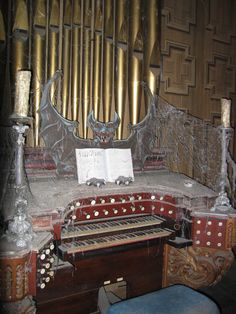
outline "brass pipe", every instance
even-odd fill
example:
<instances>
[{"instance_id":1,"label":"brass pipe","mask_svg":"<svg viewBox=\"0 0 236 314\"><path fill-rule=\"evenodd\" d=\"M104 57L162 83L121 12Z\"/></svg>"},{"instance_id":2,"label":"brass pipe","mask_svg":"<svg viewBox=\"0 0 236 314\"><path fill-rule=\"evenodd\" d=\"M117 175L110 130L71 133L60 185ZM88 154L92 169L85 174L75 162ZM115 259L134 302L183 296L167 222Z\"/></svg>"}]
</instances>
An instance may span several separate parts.
<instances>
[{"instance_id":1,"label":"brass pipe","mask_svg":"<svg viewBox=\"0 0 236 314\"><path fill-rule=\"evenodd\" d=\"M103 22L102 24L103 19L102 12L102 1L100 0L95 0L96 4L95 2L95 18L94 25L95 31L97 31L102 32Z\"/></svg>"},{"instance_id":2,"label":"brass pipe","mask_svg":"<svg viewBox=\"0 0 236 314\"><path fill-rule=\"evenodd\" d=\"M94 114L96 119L99 119L99 112L101 95L100 94L100 87L101 79L100 81L101 65L101 44L102 38L101 33L96 33L95 36L95 42L94 55L94 59L93 78L93 96Z\"/></svg>"},{"instance_id":3,"label":"brass pipe","mask_svg":"<svg viewBox=\"0 0 236 314\"><path fill-rule=\"evenodd\" d=\"M104 56L103 63L103 87L102 85L103 91L102 89L103 97L103 103L104 119L106 123L110 120L111 110L112 95L113 81L112 83L113 75L113 41L112 37L113 33L112 12L112 1L110 0L105 0L104 5L105 5L104 10L104 51L103 58Z\"/></svg>"},{"instance_id":4,"label":"brass pipe","mask_svg":"<svg viewBox=\"0 0 236 314\"><path fill-rule=\"evenodd\" d=\"M46 23L45 4L43 0L37 0L35 6L34 24L33 57L34 55L33 64L33 91L34 89L33 98L34 109L35 125L35 145L38 146L40 142L39 139L39 111L41 96L41 87L43 83L44 54L45 30Z\"/></svg>"},{"instance_id":5,"label":"brass pipe","mask_svg":"<svg viewBox=\"0 0 236 314\"><path fill-rule=\"evenodd\" d=\"M140 84L142 77L142 64L140 60L136 57L133 56L129 61L129 78L130 76L129 85L129 98L130 116L131 122L132 124L136 124L139 122L138 117L139 119L139 114L141 102L142 93L141 84Z\"/></svg>"},{"instance_id":6,"label":"brass pipe","mask_svg":"<svg viewBox=\"0 0 236 314\"><path fill-rule=\"evenodd\" d=\"M12 65L13 77L17 76L16 75L16 72L21 69L26 69L28 66L28 46L29 30L28 15L27 8L26 4L24 0L17 0L16 3L16 7L15 18L12 32L13 34L13 67Z\"/></svg>"},{"instance_id":7,"label":"brass pipe","mask_svg":"<svg viewBox=\"0 0 236 314\"><path fill-rule=\"evenodd\" d=\"M49 31L49 71L48 75L50 79L51 78L58 68L58 44L59 24L59 7L58 0L53 0L51 4L50 10ZM55 85L53 82L50 92L51 99L52 101L55 95Z\"/></svg>"},{"instance_id":8,"label":"brass pipe","mask_svg":"<svg viewBox=\"0 0 236 314\"><path fill-rule=\"evenodd\" d=\"M102 1L100 0L96 0L95 11L95 19L94 23L95 35L94 58L93 83L94 82L93 96L94 106L94 111L96 119L101 120L103 120L103 107L101 102L102 98L102 58L103 52L102 54L103 42L103 34L102 32L103 28Z\"/></svg>"},{"instance_id":9,"label":"brass pipe","mask_svg":"<svg viewBox=\"0 0 236 314\"><path fill-rule=\"evenodd\" d=\"M74 26L73 31L73 39L72 64L72 91L72 119L77 121L78 119L79 98L79 72L80 68L79 57L79 47L80 29L78 26Z\"/></svg>"},{"instance_id":10,"label":"brass pipe","mask_svg":"<svg viewBox=\"0 0 236 314\"><path fill-rule=\"evenodd\" d=\"M123 137L122 130L123 132L124 118L124 110L126 98L127 81L126 77L127 59L127 52L126 54L127 46L127 28L125 16L126 6L126 0L122 0L120 1L116 1L116 28L115 33L116 51L115 55L116 55L115 65L116 63L115 87L115 107L118 114L121 120L118 130L117 134L117 138L120 139Z\"/></svg>"},{"instance_id":11,"label":"brass pipe","mask_svg":"<svg viewBox=\"0 0 236 314\"><path fill-rule=\"evenodd\" d=\"M155 0L148 0L145 4L145 32L144 55L144 81L146 81L152 93L157 93L158 87L159 78L158 78L160 66L160 51L158 35L159 35L158 28L159 24L158 15L158 2ZM148 104L147 98L145 103Z\"/></svg>"},{"instance_id":12,"label":"brass pipe","mask_svg":"<svg viewBox=\"0 0 236 314\"><path fill-rule=\"evenodd\" d=\"M124 110L126 95L126 63L127 55L124 49L118 47L117 52L117 60L116 64L117 70L117 75L115 85L115 96L116 110L118 114L121 118L121 122L119 127L118 130L117 138L120 139L122 138L122 132L124 121Z\"/></svg>"},{"instance_id":13,"label":"brass pipe","mask_svg":"<svg viewBox=\"0 0 236 314\"><path fill-rule=\"evenodd\" d=\"M79 82L79 108L78 112L80 120L79 129L79 134L83 137L84 128L83 111L84 110L83 105L83 84L84 80L83 76L84 64L83 65L84 59L84 48L83 50L84 44L84 0L81 0L81 6L80 10L81 10L80 22L81 26L80 37L80 63Z\"/></svg>"},{"instance_id":14,"label":"brass pipe","mask_svg":"<svg viewBox=\"0 0 236 314\"><path fill-rule=\"evenodd\" d=\"M83 97L82 101L83 105L82 107L83 117L83 138L87 138L88 133L87 126L87 117L89 112L90 96L90 38L91 34L89 29L85 29L84 32L84 51L83 56L84 54L84 60L83 65L84 63L83 74Z\"/></svg>"},{"instance_id":15,"label":"brass pipe","mask_svg":"<svg viewBox=\"0 0 236 314\"><path fill-rule=\"evenodd\" d=\"M62 115L67 118L67 112L69 104L69 93L70 85L69 87L70 79L70 51L71 29L71 7L70 0L65 1L64 19L64 23L63 42L63 52L62 67L63 71L62 92Z\"/></svg>"},{"instance_id":16,"label":"brass pipe","mask_svg":"<svg viewBox=\"0 0 236 314\"><path fill-rule=\"evenodd\" d=\"M104 49L104 63L103 76L104 74L103 81L103 101L104 119L107 123L110 119L111 102L112 98L112 65L113 67L112 60L112 43L106 40L105 42Z\"/></svg>"},{"instance_id":17,"label":"brass pipe","mask_svg":"<svg viewBox=\"0 0 236 314\"><path fill-rule=\"evenodd\" d=\"M140 106L142 91L140 83L142 79L142 64L140 54L142 48L142 44L139 39L139 35L141 31L141 5L140 0L132 0L130 3L130 17L129 22L130 20L129 29L129 41L128 78L129 100L130 115L131 123L137 125L139 116Z\"/></svg>"},{"instance_id":18,"label":"brass pipe","mask_svg":"<svg viewBox=\"0 0 236 314\"><path fill-rule=\"evenodd\" d=\"M73 120L77 121L79 118L78 114L79 106L79 94L80 62L80 50L81 24L81 9L79 1L74 1L73 6L73 19L72 40L72 64L71 85L71 95L72 109L71 107L72 113L72 120Z\"/></svg>"}]
</instances>

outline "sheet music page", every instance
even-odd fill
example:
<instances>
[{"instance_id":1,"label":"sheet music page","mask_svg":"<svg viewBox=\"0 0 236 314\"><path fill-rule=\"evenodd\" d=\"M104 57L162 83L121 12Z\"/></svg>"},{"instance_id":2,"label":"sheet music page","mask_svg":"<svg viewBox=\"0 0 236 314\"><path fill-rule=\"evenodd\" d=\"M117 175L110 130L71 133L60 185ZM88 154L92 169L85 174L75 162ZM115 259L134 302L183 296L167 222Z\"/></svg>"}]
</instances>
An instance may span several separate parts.
<instances>
[{"instance_id":1,"label":"sheet music page","mask_svg":"<svg viewBox=\"0 0 236 314\"><path fill-rule=\"evenodd\" d=\"M81 184L94 177L98 179L103 179L107 180L105 159L104 154L104 149L86 148L84 149L76 149L76 159L77 167L78 183Z\"/></svg>"},{"instance_id":2,"label":"sheet music page","mask_svg":"<svg viewBox=\"0 0 236 314\"><path fill-rule=\"evenodd\" d=\"M107 172L107 181L111 182L115 182L115 181L119 176L132 177L134 180L133 167L131 153L131 149L107 149L106 148L105 153Z\"/></svg>"}]
</instances>

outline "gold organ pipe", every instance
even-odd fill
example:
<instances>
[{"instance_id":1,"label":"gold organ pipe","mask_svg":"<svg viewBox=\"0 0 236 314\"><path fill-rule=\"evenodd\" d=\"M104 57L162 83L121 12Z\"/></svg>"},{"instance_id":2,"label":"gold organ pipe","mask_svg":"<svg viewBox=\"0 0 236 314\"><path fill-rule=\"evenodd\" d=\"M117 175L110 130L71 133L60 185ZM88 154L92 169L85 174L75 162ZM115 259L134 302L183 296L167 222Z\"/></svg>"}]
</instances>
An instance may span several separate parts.
<instances>
[{"instance_id":1,"label":"gold organ pipe","mask_svg":"<svg viewBox=\"0 0 236 314\"><path fill-rule=\"evenodd\" d=\"M116 110L118 114L121 119L121 122L119 127L118 130L117 138L120 139L122 138L122 132L124 121L124 108L126 96L126 69L127 55L125 50L121 48L117 48L117 76L115 88L115 94Z\"/></svg>"},{"instance_id":2,"label":"gold organ pipe","mask_svg":"<svg viewBox=\"0 0 236 314\"><path fill-rule=\"evenodd\" d=\"M93 96L94 114L96 119L99 119L99 115L100 99L101 99L100 94L100 82L101 60L101 44L102 38L101 33L96 33L95 36L94 58L95 60L93 70Z\"/></svg>"},{"instance_id":3,"label":"gold organ pipe","mask_svg":"<svg viewBox=\"0 0 236 314\"><path fill-rule=\"evenodd\" d=\"M103 76L104 74L103 83L103 95L104 119L107 123L110 119L110 115L112 96L112 47L112 43L107 40L105 41L104 50L104 63Z\"/></svg>"},{"instance_id":4,"label":"gold organ pipe","mask_svg":"<svg viewBox=\"0 0 236 314\"><path fill-rule=\"evenodd\" d=\"M83 107L83 84L84 80L83 76L84 66L84 30L83 32L84 26L84 0L81 0L80 5L81 5L80 10L81 11L80 20L81 29L80 34L80 52L79 54L80 58L80 62L79 81L79 107L78 112L80 121L79 128L79 134L83 137L84 128L83 113L84 108Z\"/></svg>"},{"instance_id":5,"label":"gold organ pipe","mask_svg":"<svg viewBox=\"0 0 236 314\"><path fill-rule=\"evenodd\" d=\"M130 13L129 38L129 45L130 43L129 52L128 79L129 97L130 118L133 125L138 123L139 112L141 104L141 99L142 91L140 83L142 79L142 64L140 56L137 52L140 48L140 39L139 41L141 14L141 5L140 0L132 0L130 3Z\"/></svg>"},{"instance_id":6,"label":"gold organ pipe","mask_svg":"<svg viewBox=\"0 0 236 314\"><path fill-rule=\"evenodd\" d=\"M93 71L95 62L94 58L95 40L95 2L96 1L92 0L91 5L90 12L91 10L90 17L90 70L90 82L89 101L89 111L94 110L93 95L94 84L93 77ZM91 138L93 137L92 131L89 127L88 129L88 137Z\"/></svg>"},{"instance_id":7,"label":"gold organ pipe","mask_svg":"<svg viewBox=\"0 0 236 314\"><path fill-rule=\"evenodd\" d=\"M57 52L58 47L58 43L59 25L59 7L58 0L53 0L51 4L50 12L49 29L49 59L50 57L49 66L49 78L51 78L58 68L58 50ZM52 101L55 94L55 84L53 83L50 91L51 99Z\"/></svg>"},{"instance_id":8,"label":"gold organ pipe","mask_svg":"<svg viewBox=\"0 0 236 314\"><path fill-rule=\"evenodd\" d=\"M130 60L129 69L130 80L129 83L129 91L130 115L131 123L133 124L137 124L138 122L139 112L141 104L141 91L142 93L140 82L141 82L142 74L142 66L141 62L138 58L133 56Z\"/></svg>"},{"instance_id":9,"label":"gold organ pipe","mask_svg":"<svg viewBox=\"0 0 236 314\"><path fill-rule=\"evenodd\" d=\"M38 113L41 97L41 90L44 83L45 50L48 56L46 76L51 77L58 68L63 68L63 79L59 86L59 93L62 97L62 114L66 117L70 117L74 120L80 120L80 132L82 136L87 137L87 116L93 104L95 116L98 120L111 121L114 105L121 119L121 123L117 136L120 140L124 135L124 125L129 117L132 124L138 123L141 112L146 110L141 106L142 90L140 83L143 79L147 82L152 92L156 93L158 89L158 77L160 65L160 50L158 38L158 0L46 0L16 0L16 9L13 27L13 61L12 70L14 75L18 69L28 68L28 51L32 46L33 93L32 99L34 108L33 113L35 117L35 145L39 146L39 117ZM30 25L33 24L32 45L29 42L30 34L27 5L33 7L34 11ZM145 38L145 43L142 38L141 11L141 4L143 5ZM49 47L45 47L46 21L48 25L48 41ZM45 5L46 3L50 6L49 17L47 17ZM55 92L54 84L51 90L51 98ZM58 96L58 106L60 106L60 100ZM125 105L128 97L128 106Z\"/></svg>"},{"instance_id":10,"label":"gold organ pipe","mask_svg":"<svg viewBox=\"0 0 236 314\"><path fill-rule=\"evenodd\" d=\"M102 1L100 0L96 0L95 13L95 19L94 23L95 35L94 57L93 79L93 94L94 110L95 118L99 120L103 120L103 107L101 104L102 95L101 91L102 83L102 79L101 75L102 73L101 68L102 70L102 51L103 43L102 38L103 38L102 34L103 26L102 5Z\"/></svg>"},{"instance_id":11,"label":"gold organ pipe","mask_svg":"<svg viewBox=\"0 0 236 314\"><path fill-rule=\"evenodd\" d=\"M17 76L16 75L16 72L21 69L26 69L28 66L28 61L27 63L28 57L28 36L29 32L28 15L27 8L26 4L24 0L18 0L16 3L16 8L15 19L13 27L13 68L12 66L13 73L13 77Z\"/></svg>"},{"instance_id":12,"label":"gold organ pipe","mask_svg":"<svg viewBox=\"0 0 236 314\"><path fill-rule=\"evenodd\" d=\"M62 67L63 71L62 92L62 115L67 118L67 112L69 104L69 92L70 72L70 50L71 30L71 7L70 0L65 1L64 20L64 36L63 41L64 39L63 46L63 63Z\"/></svg>"},{"instance_id":13,"label":"gold organ pipe","mask_svg":"<svg viewBox=\"0 0 236 314\"><path fill-rule=\"evenodd\" d=\"M127 52L126 54L127 46L127 42L126 44L127 39L125 19L125 14L126 2L125 0L116 1L116 33L115 37L117 49L116 47L116 65L115 88L115 104L116 110L121 120L120 125L118 129L117 138L120 139L122 138L122 133L124 122L124 110L126 94L126 87L127 82L126 78Z\"/></svg>"},{"instance_id":14,"label":"gold organ pipe","mask_svg":"<svg viewBox=\"0 0 236 314\"><path fill-rule=\"evenodd\" d=\"M83 71L82 94L82 108L83 130L83 137L86 138L88 137L87 121L87 117L89 113L90 107L90 87L91 69L90 65L91 59L91 8L91 2L89 1L84 1L83 6L84 4L83 13L84 11L83 28Z\"/></svg>"},{"instance_id":15,"label":"gold organ pipe","mask_svg":"<svg viewBox=\"0 0 236 314\"><path fill-rule=\"evenodd\" d=\"M89 113L90 95L90 38L91 34L89 29L85 29L84 32L84 62L83 81L83 108L82 106L83 114L83 134L84 138L87 138L88 133L87 124L87 117Z\"/></svg>"},{"instance_id":16,"label":"gold organ pipe","mask_svg":"<svg viewBox=\"0 0 236 314\"><path fill-rule=\"evenodd\" d=\"M102 1L100 0L94 0L96 1L96 5L95 10L96 10L95 17L95 21L94 26L96 31L100 31L101 33L102 29Z\"/></svg>"},{"instance_id":17,"label":"gold organ pipe","mask_svg":"<svg viewBox=\"0 0 236 314\"><path fill-rule=\"evenodd\" d=\"M79 27L74 26L73 31L73 38L72 65L73 63L72 70L73 68L72 75L72 120L78 120L79 97L79 43L80 31Z\"/></svg>"},{"instance_id":18,"label":"gold organ pipe","mask_svg":"<svg viewBox=\"0 0 236 314\"><path fill-rule=\"evenodd\" d=\"M105 0L105 4L104 2L105 8L104 17L105 25L105 29L104 48L103 71L103 103L104 119L107 123L110 119L111 111L112 93L113 81L112 83L113 75L113 45L112 36L113 32L112 15L112 4L111 0Z\"/></svg>"},{"instance_id":19,"label":"gold organ pipe","mask_svg":"<svg viewBox=\"0 0 236 314\"><path fill-rule=\"evenodd\" d=\"M91 24L91 2L90 0L86 0L84 3L84 26L88 28L90 28Z\"/></svg>"},{"instance_id":20,"label":"gold organ pipe","mask_svg":"<svg viewBox=\"0 0 236 314\"><path fill-rule=\"evenodd\" d=\"M145 22L146 20L146 33L144 47L144 79L147 83L152 93L157 93L158 83L158 77L160 65L160 51L158 37L158 4L156 0L149 0L145 3L146 7L146 17ZM148 103L146 99L146 104Z\"/></svg>"},{"instance_id":21,"label":"gold organ pipe","mask_svg":"<svg viewBox=\"0 0 236 314\"><path fill-rule=\"evenodd\" d=\"M43 76L44 54L45 28L46 24L45 3L43 0L37 0L35 4L34 26L33 54L34 58L33 59L33 91L34 89L33 98L34 109L35 125L35 145L38 146L39 144L39 112L38 112L40 104L41 94L41 88L43 81Z\"/></svg>"},{"instance_id":22,"label":"gold organ pipe","mask_svg":"<svg viewBox=\"0 0 236 314\"><path fill-rule=\"evenodd\" d=\"M73 20L72 41L72 74L71 79L72 97L71 95L72 103L72 120L78 120L79 98L79 78L80 64L79 60L80 56L79 50L80 46L81 18L81 11L79 3L79 1L74 1L73 6Z\"/></svg>"}]
</instances>

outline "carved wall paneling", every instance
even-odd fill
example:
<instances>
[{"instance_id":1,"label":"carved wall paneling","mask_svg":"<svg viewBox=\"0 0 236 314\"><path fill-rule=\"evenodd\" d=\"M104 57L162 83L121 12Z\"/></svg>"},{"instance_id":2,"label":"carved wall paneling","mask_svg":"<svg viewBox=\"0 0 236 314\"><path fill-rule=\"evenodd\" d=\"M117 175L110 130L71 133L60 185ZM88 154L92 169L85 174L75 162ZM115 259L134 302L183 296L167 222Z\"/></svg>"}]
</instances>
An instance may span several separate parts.
<instances>
[{"instance_id":1,"label":"carved wall paneling","mask_svg":"<svg viewBox=\"0 0 236 314\"><path fill-rule=\"evenodd\" d=\"M164 46L162 50L162 55L166 57L163 58L163 66L165 69L165 73L163 73L162 80L164 84L164 89L165 93L171 93L183 95L189 95L189 87L195 87L195 58L189 54L190 47L186 45L180 44L182 43L172 42L166 40Z\"/></svg>"},{"instance_id":2,"label":"carved wall paneling","mask_svg":"<svg viewBox=\"0 0 236 314\"><path fill-rule=\"evenodd\" d=\"M190 32L190 25L196 23L196 0L183 0L177 1L169 0L165 0L164 2L164 6L162 11L162 15L163 15L166 21L166 23L165 21L167 27L186 32Z\"/></svg>"},{"instance_id":3,"label":"carved wall paneling","mask_svg":"<svg viewBox=\"0 0 236 314\"><path fill-rule=\"evenodd\" d=\"M236 23L232 12L235 12L235 2L228 0L223 2L207 0L203 1L178 1L164 0L162 8L161 49L163 70L161 78L160 95L174 105L181 109L187 109L189 113L206 121L214 122L218 123L218 119L214 119L215 116L220 116L221 111L220 104L220 97L227 97L232 99L232 112L231 119L233 128L236 120L235 110L236 96L235 67L236 65ZM192 80L187 81L188 89L183 87L180 74L185 72L186 64L177 59L176 48L179 44L180 47L187 47L188 53L195 62L195 68L192 72ZM175 87L173 83L173 77L177 83ZM234 144L234 157L236 149ZM236 141L236 137L234 137L234 142Z\"/></svg>"}]
</instances>

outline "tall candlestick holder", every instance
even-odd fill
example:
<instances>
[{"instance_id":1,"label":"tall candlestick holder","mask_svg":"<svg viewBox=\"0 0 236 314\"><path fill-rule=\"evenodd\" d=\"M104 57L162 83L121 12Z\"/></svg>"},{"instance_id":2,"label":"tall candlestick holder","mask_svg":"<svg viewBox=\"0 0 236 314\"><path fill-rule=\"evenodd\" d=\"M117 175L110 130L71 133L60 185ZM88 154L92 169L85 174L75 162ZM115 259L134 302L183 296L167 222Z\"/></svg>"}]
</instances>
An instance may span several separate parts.
<instances>
[{"instance_id":1,"label":"tall candlestick holder","mask_svg":"<svg viewBox=\"0 0 236 314\"><path fill-rule=\"evenodd\" d=\"M13 114L10 118L14 122L13 128L17 134L16 140L15 159L15 190L16 194L15 203L15 212L13 218L8 225L7 235L8 239L15 241L17 247L21 247L23 248L29 246L33 236L32 226L27 212L28 201L27 200L27 185L24 174L24 162L23 164L25 137L26 133L29 128L29 125L32 118L28 117L22 117Z\"/></svg>"},{"instance_id":2,"label":"tall candlestick holder","mask_svg":"<svg viewBox=\"0 0 236 314\"><path fill-rule=\"evenodd\" d=\"M219 193L217 198L216 198L214 206L211 209L211 211L215 211L226 212L232 210L233 208L230 203L230 201L227 194L227 187L229 187L228 169L227 158L228 155L229 143L233 133L233 129L230 127L225 127L224 124L218 129L220 130L221 142L221 168L220 172Z\"/></svg>"}]
</instances>

